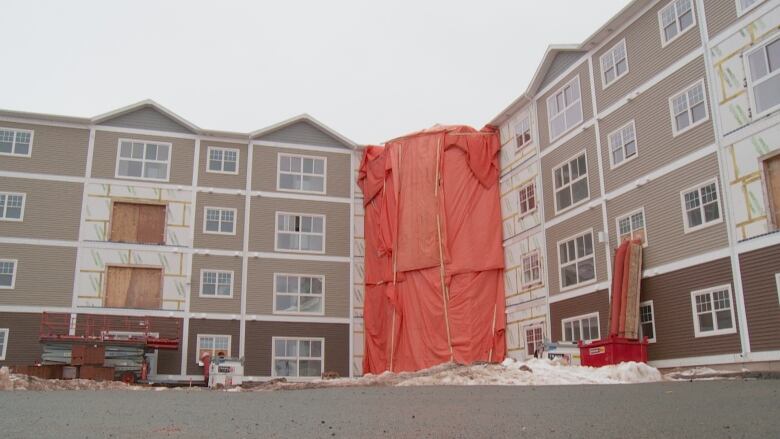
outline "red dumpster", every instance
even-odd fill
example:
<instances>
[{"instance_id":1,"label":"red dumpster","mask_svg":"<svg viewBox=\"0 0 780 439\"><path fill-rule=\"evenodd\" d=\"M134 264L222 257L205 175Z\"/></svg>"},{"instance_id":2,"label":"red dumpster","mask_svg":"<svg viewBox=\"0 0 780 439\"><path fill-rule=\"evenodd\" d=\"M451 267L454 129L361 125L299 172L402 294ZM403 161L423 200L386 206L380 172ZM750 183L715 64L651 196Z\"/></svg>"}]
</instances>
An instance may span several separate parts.
<instances>
[{"instance_id":1,"label":"red dumpster","mask_svg":"<svg viewBox=\"0 0 780 439\"><path fill-rule=\"evenodd\" d=\"M580 340L578 344L580 351L581 361L581 365L586 366L598 367L606 365L611 365L630 361L647 363L647 336L640 340L636 340L613 336L607 339L599 340L584 345Z\"/></svg>"}]
</instances>

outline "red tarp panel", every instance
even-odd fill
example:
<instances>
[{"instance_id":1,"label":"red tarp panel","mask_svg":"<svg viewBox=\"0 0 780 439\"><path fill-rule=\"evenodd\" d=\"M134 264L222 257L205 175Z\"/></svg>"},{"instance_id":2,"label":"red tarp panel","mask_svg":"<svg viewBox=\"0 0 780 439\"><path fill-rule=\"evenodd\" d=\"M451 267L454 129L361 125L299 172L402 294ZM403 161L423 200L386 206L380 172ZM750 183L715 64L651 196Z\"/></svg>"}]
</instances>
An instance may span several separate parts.
<instances>
[{"instance_id":1,"label":"red tarp panel","mask_svg":"<svg viewBox=\"0 0 780 439\"><path fill-rule=\"evenodd\" d=\"M503 275L503 255L498 177L498 153L500 146L496 131L488 128L479 131L463 126L438 126L388 142L384 147L367 147L361 164L358 181L364 195L365 277L366 286L364 306L365 342L364 373L418 370L449 361L467 364L477 361L504 361L506 348L504 336L505 325Z\"/></svg>"}]
</instances>

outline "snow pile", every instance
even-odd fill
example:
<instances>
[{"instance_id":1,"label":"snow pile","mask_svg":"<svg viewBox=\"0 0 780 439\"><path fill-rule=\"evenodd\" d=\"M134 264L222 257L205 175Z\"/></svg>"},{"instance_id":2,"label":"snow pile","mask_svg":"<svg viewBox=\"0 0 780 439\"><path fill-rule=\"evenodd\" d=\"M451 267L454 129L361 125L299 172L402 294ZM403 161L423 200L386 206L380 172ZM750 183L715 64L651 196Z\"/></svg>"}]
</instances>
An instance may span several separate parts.
<instances>
[{"instance_id":1,"label":"snow pile","mask_svg":"<svg viewBox=\"0 0 780 439\"><path fill-rule=\"evenodd\" d=\"M17 374L11 374L9 368L4 366L0 368L0 391L29 390L37 391L54 390L141 390L146 388L139 386L135 386L124 383L120 381L97 381L81 379L68 380L44 379Z\"/></svg>"},{"instance_id":2,"label":"snow pile","mask_svg":"<svg viewBox=\"0 0 780 439\"><path fill-rule=\"evenodd\" d=\"M664 375L664 379L675 381L706 380L726 379L742 375L746 371L718 370L706 367L695 367L689 369L672 371Z\"/></svg>"}]
</instances>

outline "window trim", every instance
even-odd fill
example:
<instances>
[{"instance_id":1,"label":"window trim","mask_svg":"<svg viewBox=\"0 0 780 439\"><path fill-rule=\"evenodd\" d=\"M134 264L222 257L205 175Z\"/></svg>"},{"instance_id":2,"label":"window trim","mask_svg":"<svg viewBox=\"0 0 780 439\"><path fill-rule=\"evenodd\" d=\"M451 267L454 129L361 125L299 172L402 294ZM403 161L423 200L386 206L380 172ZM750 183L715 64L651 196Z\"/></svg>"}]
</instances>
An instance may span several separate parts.
<instances>
[{"instance_id":1,"label":"window trim","mask_svg":"<svg viewBox=\"0 0 780 439\"><path fill-rule=\"evenodd\" d=\"M4 153L0 152L0 156L4 156L24 158L30 158L32 154L32 151L34 143L34 130L23 129L19 128L5 127L0 127L0 130L7 130L17 132L24 132L30 134L30 143L28 151L28 154L17 154L13 152L15 148L16 142L16 134L14 134L14 142L12 146L12 152L10 153Z\"/></svg>"},{"instance_id":2,"label":"window trim","mask_svg":"<svg viewBox=\"0 0 780 439\"><path fill-rule=\"evenodd\" d=\"M228 341L228 351L226 357L227 358L232 356L232 335L228 334L215 334L203 333L205 334L198 333L196 336L196 344L194 353L196 357L196 364L203 365L199 357L201 348L200 349L200 344L201 338L206 337L227 337Z\"/></svg>"},{"instance_id":3,"label":"window trim","mask_svg":"<svg viewBox=\"0 0 780 439\"><path fill-rule=\"evenodd\" d=\"M639 157L638 133L636 128L635 119L633 119L607 134L607 143L610 166L610 170L614 170ZM630 125L633 127L635 148L636 151L634 155L629 158L625 158L620 162L616 164L614 162L613 151L613 147L611 138L614 133L621 132ZM625 142L621 147L624 151L624 158L625 156Z\"/></svg>"},{"instance_id":4,"label":"window trim","mask_svg":"<svg viewBox=\"0 0 780 439\"><path fill-rule=\"evenodd\" d=\"M326 239L327 231L327 218L325 214L319 214L295 212L280 211L276 211L275 214L274 241L274 252L293 253L321 254L325 254L327 249L326 245L327 243ZM322 251L308 250L301 250L281 249L278 244L278 235L279 231L278 228L280 215L291 215L302 216L321 217L323 222L322 241Z\"/></svg>"},{"instance_id":5,"label":"window trim","mask_svg":"<svg viewBox=\"0 0 780 439\"><path fill-rule=\"evenodd\" d=\"M0 259L0 262L11 262L15 265L13 265L13 270L11 280L11 285L9 286L4 286L0 285L0 289L4 289L9 290L15 289L15 283L17 279L18 267L18 260L16 259Z\"/></svg>"},{"instance_id":6,"label":"window trim","mask_svg":"<svg viewBox=\"0 0 780 439\"><path fill-rule=\"evenodd\" d=\"M519 153L527 148L531 145L533 145L535 140L534 137L532 120L530 111L524 111L521 115L517 117L513 123L511 124L512 128L512 137L514 141L515 145L515 155L519 154ZM518 145L517 138L516 127L527 119L528 121L529 141L522 145Z\"/></svg>"},{"instance_id":7,"label":"window trim","mask_svg":"<svg viewBox=\"0 0 780 439\"><path fill-rule=\"evenodd\" d=\"M596 236L592 227L571 236L559 240L556 244L557 261L558 281L559 292L567 291L589 285L598 281L597 264L596 250L597 248ZM594 275L593 279L563 287L563 277L561 268L560 249L560 244L572 240L576 240L576 238L589 234L591 234L593 251L592 254L594 270ZM575 265L580 260L574 260ZM575 243L575 253L576 251L576 241Z\"/></svg>"},{"instance_id":8,"label":"window trim","mask_svg":"<svg viewBox=\"0 0 780 439\"><path fill-rule=\"evenodd\" d=\"M691 8L692 22L690 26L682 31L678 29L678 33L669 40L665 40L665 35L662 17L662 12L669 7L674 7L676 0L671 0L663 7L658 10L658 22L660 33L661 43L661 47L664 48L692 29L698 26L696 15L696 9L695 0L690 0ZM679 17L677 14L674 21L679 24Z\"/></svg>"},{"instance_id":9,"label":"window trim","mask_svg":"<svg viewBox=\"0 0 780 439\"><path fill-rule=\"evenodd\" d=\"M321 356L319 357L321 362L320 376L314 377L300 376L300 371L299 367L297 376L292 377L288 376L283 376L289 378L293 378L301 380L320 379L325 369L326 350L325 341L325 337L305 337L283 336L272 336L272 340L271 377L277 377L275 370L275 363L277 359L276 350L276 340L317 341L321 341ZM295 356L298 362L301 358L300 355ZM303 358L311 359L316 357L305 357ZM301 352L299 348L297 352ZM290 357L282 357L285 358L292 358Z\"/></svg>"},{"instance_id":10,"label":"window trim","mask_svg":"<svg viewBox=\"0 0 780 439\"><path fill-rule=\"evenodd\" d=\"M745 77L747 84L749 103L751 111L751 120L754 121L780 109L780 102L769 108L759 113L756 107L756 101L754 91L754 87L776 76L780 76L780 69L776 70L775 73L768 73L765 78L762 79L755 83L753 82L750 69L749 56L756 52L764 50L769 45L779 40L780 40L780 36L776 35L775 37L769 39L764 42L757 43L743 54L743 61L746 74Z\"/></svg>"},{"instance_id":11,"label":"window trim","mask_svg":"<svg viewBox=\"0 0 780 439\"><path fill-rule=\"evenodd\" d=\"M733 334L737 332L737 322L735 316L735 307L734 296L732 292L731 284L726 284L713 287L691 291L691 305L695 338L707 337L720 335ZM713 292L722 291L727 290L729 295L729 299L732 327L725 329L714 329L713 331L701 332L699 328L699 324L698 315L696 307L696 297L701 295L708 294L711 296ZM714 319L712 324L716 325L718 320ZM714 318L714 306L711 312Z\"/></svg>"},{"instance_id":12,"label":"window trim","mask_svg":"<svg viewBox=\"0 0 780 439\"><path fill-rule=\"evenodd\" d=\"M688 85L674 93L668 98L669 111L673 137L677 137L709 121L710 115L708 101L708 93L704 79L701 78ZM681 130L678 130L675 118L673 103L673 100L680 95L685 94L697 85L701 85L703 94L703 102L705 113L705 117L699 121L693 122ZM690 104L688 108L690 111Z\"/></svg>"},{"instance_id":13,"label":"window trim","mask_svg":"<svg viewBox=\"0 0 780 439\"><path fill-rule=\"evenodd\" d=\"M158 182L169 182L171 175L171 168L173 152L173 144L169 142L149 140L125 138L119 138L117 142L117 147L115 169L115 178L126 180L140 180ZM166 179L145 177L123 176L119 174L119 168L121 157L121 145L123 141L127 142L144 143L144 154L145 156L146 146L148 143L152 143L160 145L168 145L168 160L165 162L167 165ZM145 157L141 161L146 162ZM130 159L137 161L138 159ZM162 161L154 161L159 163Z\"/></svg>"},{"instance_id":14,"label":"window trim","mask_svg":"<svg viewBox=\"0 0 780 439\"><path fill-rule=\"evenodd\" d=\"M1 216L0 217L0 221L13 222L21 222L24 220L24 216L26 205L26 193L10 192L0 191L0 195L6 195L6 200L0 212ZM22 204L21 209L20 218L9 218L5 216L8 206L8 196L22 196Z\"/></svg>"},{"instance_id":15,"label":"window trim","mask_svg":"<svg viewBox=\"0 0 780 439\"><path fill-rule=\"evenodd\" d=\"M647 300L639 303L640 312L639 317L639 327L641 332L641 326L643 322L641 320L641 307L649 305L651 310L652 316L651 322L653 327L653 338L648 337L648 343L656 343L657 339L657 329L655 321L655 312L653 300Z\"/></svg>"},{"instance_id":16,"label":"window trim","mask_svg":"<svg viewBox=\"0 0 780 439\"><path fill-rule=\"evenodd\" d=\"M618 42L612 46L599 57L599 69L601 74L602 86L602 90L606 89L619 80L628 74L630 70L628 58L628 53L627 48L626 41L625 37ZM621 44L623 44L625 54L626 70L620 76L615 76L611 82L607 83L606 82L605 72L603 68L603 60L607 55L612 53L614 49L618 47ZM614 61L614 55L613 57L613 66L616 71L616 64Z\"/></svg>"},{"instance_id":17,"label":"window trim","mask_svg":"<svg viewBox=\"0 0 780 439\"><path fill-rule=\"evenodd\" d=\"M744 15L750 11L756 8L763 3L763 0L757 0L751 5L744 9L742 7L740 0L735 0L736 4L737 17L740 17Z\"/></svg>"},{"instance_id":18,"label":"window trim","mask_svg":"<svg viewBox=\"0 0 780 439\"><path fill-rule=\"evenodd\" d=\"M590 166L588 159L587 149L583 149L551 169L551 173L553 194L553 200L555 215L557 215L572 209L589 201L591 197L590 188ZM580 155L585 155L585 165L586 169L585 178L589 180L586 186L588 193L585 198L562 209L558 209L557 196L557 191L561 188L556 188L555 183L555 171L564 167L564 166L568 166L573 159L578 159ZM572 179L566 186L571 187L573 183Z\"/></svg>"},{"instance_id":19,"label":"window trim","mask_svg":"<svg viewBox=\"0 0 780 439\"><path fill-rule=\"evenodd\" d=\"M272 314L285 315L304 315L325 316L325 292L326 288L325 283L325 275L301 273L273 272L273 293ZM276 307L277 301L277 294L280 294L277 290L277 276L291 276L315 278L319 278L322 286L322 291L320 295L322 306L320 312L288 311L277 311ZM282 294L291 295L296 293L280 293ZM297 296L302 296L303 294L299 292ZM298 307L300 310L300 301ZM307 295L311 297L315 295Z\"/></svg>"},{"instance_id":20,"label":"window trim","mask_svg":"<svg viewBox=\"0 0 780 439\"><path fill-rule=\"evenodd\" d=\"M541 253L538 248L523 255L520 262L521 286L524 290L535 286L542 285L542 268ZM539 278L530 282L527 281L525 277L525 267L524 263L526 259L534 255L534 253L537 257L538 268L539 274Z\"/></svg>"},{"instance_id":21,"label":"window trim","mask_svg":"<svg viewBox=\"0 0 780 439\"><path fill-rule=\"evenodd\" d=\"M715 177L685 189L680 192L681 210L683 218L684 234L686 234L719 224L723 222L724 213L721 201L722 197L717 177ZM694 190L699 190L703 187L712 183L715 183L716 192L718 197L717 199L719 219L708 222L704 222L704 217L702 217L703 221L701 225L690 227L688 222L687 211L685 203L685 194L693 191Z\"/></svg>"},{"instance_id":22,"label":"window trim","mask_svg":"<svg viewBox=\"0 0 780 439\"><path fill-rule=\"evenodd\" d=\"M775 272L776 290L777 288L778 299L779 305L780 303L780 272L776 273Z\"/></svg>"},{"instance_id":23,"label":"window trim","mask_svg":"<svg viewBox=\"0 0 780 439\"><path fill-rule=\"evenodd\" d=\"M550 144L559 139L575 128L585 122L584 111L584 107L582 103L582 83L580 80L580 75L578 74L571 79L563 84L550 94L549 94L545 100L546 109L549 140ZM567 128L555 137L553 137L550 113L550 100L554 98L558 93L564 92L562 91L576 80L578 84L579 96L577 100L580 105L581 120L577 123ZM562 112L565 113L570 107L566 106Z\"/></svg>"},{"instance_id":24,"label":"window trim","mask_svg":"<svg viewBox=\"0 0 780 439\"><path fill-rule=\"evenodd\" d=\"M317 156L300 154L284 153L277 153L277 158L276 179L277 183L276 187L277 191L282 192L300 193L309 194L315 194L322 195L327 194L327 189L328 161L326 156ZM320 159L324 161L323 168L323 191L311 191L300 189L301 190L282 188L281 185L281 177L282 173L281 168L281 159L283 156L290 157L297 157L303 159L307 158L316 159ZM303 169L303 164L300 168Z\"/></svg>"},{"instance_id":25,"label":"window trim","mask_svg":"<svg viewBox=\"0 0 780 439\"><path fill-rule=\"evenodd\" d=\"M199 291L199 298L216 299L232 299L234 295L235 273L233 270L223 270L203 268L200 270ZM227 273L231 274L230 287L230 291L229 295L222 295L216 294L216 288L215 290L215 294L213 295L204 294L203 289L204 282L203 277L206 272L216 273L217 275ZM217 278L217 286L218 284L218 276Z\"/></svg>"},{"instance_id":26,"label":"window trim","mask_svg":"<svg viewBox=\"0 0 780 439\"><path fill-rule=\"evenodd\" d=\"M532 331L538 328L541 330L541 340L538 342L544 344L545 326L542 322L537 322L539 323L534 323L527 325L523 327L523 333L525 350L525 354L527 358L532 358L535 352L528 352L528 331L530 330Z\"/></svg>"},{"instance_id":27,"label":"window trim","mask_svg":"<svg viewBox=\"0 0 780 439\"><path fill-rule=\"evenodd\" d=\"M533 178L532 180L522 185L518 190L518 214L519 218L523 218L537 211L538 207L539 201L537 197L537 193L536 182ZM528 187L533 187L533 193L534 207L529 209L524 212L521 211L522 201L520 197L522 192L527 190ZM528 200L528 198L525 199Z\"/></svg>"},{"instance_id":28,"label":"window trim","mask_svg":"<svg viewBox=\"0 0 780 439\"><path fill-rule=\"evenodd\" d=\"M230 236L235 236L237 233L238 219L237 210L238 209L234 208L211 206L203 206L203 215L202 222L203 234L223 235ZM232 211L234 215L234 225L232 233L228 232L216 231L207 231L207 213L209 209L216 209L220 211L220 226L222 222L221 217L221 213L223 210L228 211Z\"/></svg>"},{"instance_id":29,"label":"window trim","mask_svg":"<svg viewBox=\"0 0 780 439\"><path fill-rule=\"evenodd\" d=\"M576 321L578 321L580 325L580 333L582 336L582 330L581 321L585 319L589 319L595 316L597 320L597 326L599 333L599 339L582 339L582 342L587 344L597 340L601 339L601 334L600 319L599 312L598 311L562 319L561 320L561 338L562 338L561 342L566 343L570 343L577 344L577 341L565 341L565 323Z\"/></svg>"},{"instance_id":30,"label":"window trim","mask_svg":"<svg viewBox=\"0 0 780 439\"><path fill-rule=\"evenodd\" d=\"M0 361L6 360L7 349L8 347L8 343L10 336L10 328L0 328L0 337L2 337L3 342L2 346L2 350L0 350Z\"/></svg>"},{"instance_id":31,"label":"window trim","mask_svg":"<svg viewBox=\"0 0 780 439\"><path fill-rule=\"evenodd\" d=\"M240 149L238 148L223 147L217 146L208 146L206 154L206 172L215 174L238 175L240 171ZM211 170L210 166L211 156L211 150L219 150L223 152L223 156L222 165L223 170L217 171ZM236 168L235 172L224 171L224 151L234 151L236 154Z\"/></svg>"},{"instance_id":32,"label":"window trim","mask_svg":"<svg viewBox=\"0 0 780 439\"><path fill-rule=\"evenodd\" d=\"M644 229L645 236L644 241L642 247L644 248L649 245L648 230L648 225L644 205L631 211L627 212L623 214L616 215L615 220L615 224L616 228L615 230L618 247L622 242L620 238L620 220L625 218L630 217L639 212L641 212L643 217ZM634 231L632 222L632 235Z\"/></svg>"}]
</instances>

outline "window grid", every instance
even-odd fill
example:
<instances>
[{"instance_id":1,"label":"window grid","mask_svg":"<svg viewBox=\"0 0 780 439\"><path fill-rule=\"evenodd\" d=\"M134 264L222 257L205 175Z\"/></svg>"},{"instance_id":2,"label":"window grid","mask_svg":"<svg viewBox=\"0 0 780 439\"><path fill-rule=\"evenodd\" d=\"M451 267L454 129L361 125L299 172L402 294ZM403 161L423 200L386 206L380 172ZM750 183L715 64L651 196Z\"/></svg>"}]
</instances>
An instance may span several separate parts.
<instances>
[{"instance_id":1,"label":"window grid","mask_svg":"<svg viewBox=\"0 0 780 439\"><path fill-rule=\"evenodd\" d=\"M231 357L231 341L232 337L229 335L207 334L198 334L197 337L196 361L200 363L203 353L208 352L210 353L212 359L217 357L220 353L224 353L225 357Z\"/></svg>"},{"instance_id":2,"label":"window grid","mask_svg":"<svg viewBox=\"0 0 780 439\"><path fill-rule=\"evenodd\" d=\"M555 202L556 214L583 202L589 198L588 178L586 152L580 153L580 155L553 169L553 175L555 194Z\"/></svg>"},{"instance_id":3,"label":"window grid","mask_svg":"<svg viewBox=\"0 0 780 439\"><path fill-rule=\"evenodd\" d=\"M6 260L0 260L0 289L13 289L15 286L15 281L17 266L17 260L4 259Z\"/></svg>"},{"instance_id":4,"label":"window grid","mask_svg":"<svg viewBox=\"0 0 780 439\"><path fill-rule=\"evenodd\" d=\"M538 325L538 326L527 327L525 330L526 351L526 355L530 357L535 356L537 349L543 347L543 331L542 326Z\"/></svg>"},{"instance_id":5,"label":"window grid","mask_svg":"<svg viewBox=\"0 0 780 439\"><path fill-rule=\"evenodd\" d=\"M737 5L738 17L746 13L761 3L762 0L736 0Z\"/></svg>"},{"instance_id":6,"label":"window grid","mask_svg":"<svg viewBox=\"0 0 780 439\"><path fill-rule=\"evenodd\" d=\"M315 215L296 214L277 212L276 221L276 251L290 251L314 253L324 253L325 229L325 216Z\"/></svg>"},{"instance_id":7,"label":"window grid","mask_svg":"<svg viewBox=\"0 0 780 439\"><path fill-rule=\"evenodd\" d=\"M593 243L593 231L587 232L560 242L558 244L561 289L567 289L595 279L595 259Z\"/></svg>"},{"instance_id":8,"label":"window grid","mask_svg":"<svg viewBox=\"0 0 780 439\"><path fill-rule=\"evenodd\" d=\"M585 343L600 339L599 316L598 312L597 313L574 317L562 320L563 334L563 341L575 343L581 339Z\"/></svg>"},{"instance_id":9,"label":"window grid","mask_svg":"<svg viewBox=\"0 0 780 439\"><path fill-rule=\"evenodd\" d=\"M207 171L213 173L238 174L238 163L239 151L238 149L217 147L208 147L208 162Z\"/></svg>"},{"instance_id":10,"label":"window grid","mask_svg":"<svg viewBox=\"0 0 780 439\"><path fill-rule=\"evenodd\" d=\"M688 232L721 222L722 218L720 214L720 206L716 181L711 181L694 188L687 190L682 193L684 213L684 219L685 231Z\"/></svg>"},{"instance_id":11,"label":"window grid","mask_svg":"<svg viewBox=\"0 0 780 439\"><path fill-rule=\"evenodd\" d=\"M309 275L276 273L274 279L274 313L281 313L306 314L315 314L322 315L324 312L324 276L315 276Z\"/></svg>"},{"instance_id":12,"label":"window grid","mask_svg":"<svg viewBox=\"0 0 780 439\"><path fill-rule=\"evenodd\" d=\"M31 157L31 152L33 135L33 131L8 128L0 128L0 155L16 156L23 157Z\"/></svg>"},{"instance_id":13,"label":"window grid","mask_svg":"<svg viewBox=\"0 0 780 439\"><path fill-rule=\"evenodd\" d=\"M532 182L520 188L519 193L519 210L521 215L528 214L536 209L535 188L535 183Z\"/></svg>"},{"instance_id":14,"label":"window grid","mask_svg":"<svg viewBox=\"0 0 780 439\"><path fill-rule=\"evenodd\" d=\"M708 113L707 106L704 95L704 83L700 81L670 98L670 102L673 130L675 136L687 131L708 120Z\"/></svg>"},{"instance_id":15,"label":"window grid","mask_svg":"<svg viewBox=\"0 0 780 439\"><path fill-rule=\"evenodd\" d=\"M541 268L539 256L539 251L535 251L522 257L522 284L524 288L535 284L541 283Z\"/></svg>"},{"instance_id":16,"label":"window grid","mask_svg":"<svg viewBox=\"0 0 780 439\"><path fill-rule=\"evenodd\" d=\"M749 94L753 111L752 117L757 118L771 112L780 106L780 69L780 37L763 44L747 53L745 57Z\"/></svg>"},{"instance_id":17,"label":"window grid","mask_svg":"<svg viewBox=\"0 0 780 439\"><path fill-rule=\"evenodd\" d=\"M530 116L526 116L521 118L515 126L516 154L521 152L523 148L531 143L531 131Z\"/></svg>"},{"instance_id":18,"label":"window grid","mask_svg":"<svg viewBox=\"0 0 780 439\"><path fill-rule=\"evenodd\" d=\"M209 234L216 234L235 235L236 233L235 223L236 215L236 209L223 208L205 207L205 211L204 228L203 232Z\"/></svg>"},{"instance_id":19,"label":"window grid","mask_svg":"<svg viewBox=\"0 0 780 439\"><path fill-rule=\"evenodd\" d=\"M608 139L610 150L610 157L612 169L637 156L637 151L635 122L632 121L609 134Z\"/></svg>"},{"instance_id":20,"label":"window grid","mask_svg":"<svg viewBox=\"0 0 780 439\"><path fill-rule=\"evenodd\" d=\"M625 40L622 40L601 57L602 80L602 84L604 88L610 85L628 72L628 66Z\"/></svg>"},{"instance_id":21,"label":"window grid","mask_svg":"<svg viewBox=\"0 0 780 439\"><path fill-rule=\"evenodd\" d=\"M562 87L547 99L548 120L550 136L550 141L553 141L578 124L582 122L583 118L581 99L580 81L578 76Z\"/></svg>"},{"instance_id":22,"label":"window grid","mask_svg":"<svg viewBox=\"0 0 780 439\"><path fill-rule=\"evenodd\" d=\"M0 360L6 360L6 355L8 343L9 333L9 328L0 328Z\"/></svg>"},{"instance_id":23,"label":"window grid","mask_svg":"<svg viewBox=\"0 0 780 439\"><path fill-rule=\"evenodd\" d=\"M656 335L654 317L654 311L653 300L650 301L642 302L639 309L640 315L640 333L639 331L640 339L647 335L648 338L648 342L656 342Z\"/></svg>"},{"instance_id":24,"label":"window grid","mask_svg":"<svg viewBox=\"0 0 780 439\"><path fill-rule=\"evenodd\" d=\"M692 28L695 23L695 19L692 2L691 0L674 0L659 11L659 23L661 28L662 40L662 47L675 40L686 31Z\"/></svg>"},{"instance_id":25,"label":"window grid","mask_svg":"<svg viewBox=\"0 0 780 439\"><path fill-rule=\"evenodd\" d=\"M24 207L26 196L25 194L20 193L0 192L0 221L22 221L24 214Z\"/></svg>"},{"instance_id":26,"label":"window grid","mask_svg":"<svg viewBox=\"0 0 780 439\"><path fill-rule=\"evenodd\" d=\"M118 153L116 173L116 178L132 178L144 180L169 181L169 171L171 147L171 143L144 141L140 140L120 139L118 146Z\"/></svg>"},{"instance_id":27,"label":"window grid","mask_svg":"<svg viewBox=\"0 0 780 439\"><path fill-rule=\"evenodd\" d=\"M213 270L201 270L201 285L200 296L205 297L217 297L228 298L233 296L233 271Z\"/></svg>"},{"instance_id":28,"label":"window grid","mask_svg":"<svg viewBox=\"0 0 780 439\"><path fill-rule=\"evenodd\" d=\"M620 245L623 241L628 240L640 239L645 246L647 243L647 239L645 219L644 209L643 208L617 218L617 223L618 245Z\"/></svg>"},{"instance_id":29,"label":"window grid","mask_svg":"<svg viewBox=\"0 0 780 439\"><path fill-rule=\"evenodd\" d=\"M274 377L279 376L305 378L318 378L322 376L324 365L324 346L325 340L321 338L289 338L273 337L273 351L272 355L273 359L273 369L272 373Z\"/></svg>"},{"instance_id":30,"label":"window grid","mask_svg":"<svg viewBox=\"0 0 780 439\"><path fill-rule=\"evenodd\" d=\"M692 292L693 315L694 321L695 336L700 337L723 334L736 333L736 328L733 303L731 299L731 285L726 285L705 290L695 291Z\"/></svg>"},{"instance_id":31,"label":"window grid","mask_svg":"<svg viewBox=\"0 0 780 439\"><path fill-rule=\"evenodd\" d=\"M326 159L322 157L305 156L301 155L278 154L278 190L314 193L325 193Z\"/></svg>"}]
</instances>

